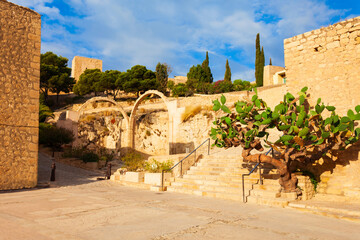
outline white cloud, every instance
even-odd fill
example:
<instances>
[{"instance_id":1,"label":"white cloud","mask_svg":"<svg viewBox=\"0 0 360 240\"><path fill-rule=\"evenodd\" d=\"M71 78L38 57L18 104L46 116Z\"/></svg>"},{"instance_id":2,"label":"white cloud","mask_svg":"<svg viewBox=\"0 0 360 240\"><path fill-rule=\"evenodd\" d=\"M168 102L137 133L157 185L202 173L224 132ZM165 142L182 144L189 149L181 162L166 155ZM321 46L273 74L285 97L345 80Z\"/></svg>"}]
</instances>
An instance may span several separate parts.
<instances>
[{"instance_id":1,"label":"white cloud","mask_svg":"<svg viewBox=\"0 0 360 240\"><path fill-rule=\"evenodd\" d=\"M174 75L185 75L192 65L201 64L205 56L205 50L210 52L210 64L215 80L222 79L225 68L225 60L229 59L234 79L239 78L251 81L255 78L253 72L255 49L255 36L259 31L261 35L261 43L264 47L266 60L271 57L275 65L283 65L283 39L329 24L329 19L339 14L339 11L330 9L322 0L288 0L285 5L283 0L274 0L270 1L258 0L252 3L245 0L210 1L194 0L171 1L155 0L62 0L76 13L80 15L62 17L60 10L52 5L53 0L12 0L12 2L32 8L45 16L43 20L43 50L51 50L71 59L75 55L83 55L103 59L104 67L118 69L123 71L135 64L146 65L149 69L154 69L157 62L166 62L172 66ZM48 24L47 19L53 20Z\"/></svg>"}]
</instances>

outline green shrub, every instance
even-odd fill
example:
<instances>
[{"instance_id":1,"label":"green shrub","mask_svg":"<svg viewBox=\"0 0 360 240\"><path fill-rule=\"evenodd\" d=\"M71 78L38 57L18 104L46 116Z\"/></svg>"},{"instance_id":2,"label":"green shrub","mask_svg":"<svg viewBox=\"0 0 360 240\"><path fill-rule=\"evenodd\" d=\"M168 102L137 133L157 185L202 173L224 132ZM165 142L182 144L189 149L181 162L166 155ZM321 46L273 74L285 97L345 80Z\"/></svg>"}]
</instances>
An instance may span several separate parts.
<instances>
[{"instance_id":1,"label":"green shrub","mask_svg":"<svg viewBox=\"0 0 360 240\"><path fill-rule=\"evenodd\" d=\"M88 162L97 162L99 161L99 157L96 153L92 152L88 152L84 153L81 157L81 158L85 163Z\"/></svg>"},{"instance_id":2,"label":"green shrub","mask_svg":"<svg viewBox=\"0 0 360 240\"><path fill-rule=\"evenodd\" d=\"M81 160L82 155L86 152L88 151L84 148L80 148L72 147L74 148L66 149L65 149L64 153L61 155L65 158L80 158Z\"/></svg>"},{"instance_id":3,"label":"green shrub","mask_svg":"<svg viewBox=\"0 0 360 240\"><path fill-rule=\"evenodd\" d=\"M122 160L126 166L129 171L136 171L145 167L144 166L145 161L142 156L141 154L133 152L129 152L129 153L122 157Z\"/></svg>"},{"instance_id":4,"label":"green shrub","mask_svg":"<svg viewBox=\"0 0 360 240\"><path fill-rule=\"evenodd\" d=\"M101 148L99 154L101 156L100 159L105 160L107 162L112 161L114 159L115 155L114 151L108 151L107 149L103 148Z\"/></svg>"},{"instance_id":5,"label":"green shrub","mask_svg":"<svg viewBox=\"0 0 360 240\"><path fill-rule=\"evenodd\" d=\"M53 152L53 153L57 150L61 150L61 146L64 144L68 144L74 141L74 137L73 132L69 130L64 128L60 128L47 124L39 124L39 143L47 146L52 148Z\"/></svg>"},{"instance_id":6,"label":"green shrub","mask_svg":"<svg viewBox=\"0 0 360 240\"><path fill-rule=\"evenodd\" d=\"M150 160L152 161L146 162L144 167L146 171L153 173L161 173L163 169L165 172L169 172L171 167L173 166L173 162L174 161L170 160L164 162L160 162L154 159Z\"/></svg>"}]
</instances>

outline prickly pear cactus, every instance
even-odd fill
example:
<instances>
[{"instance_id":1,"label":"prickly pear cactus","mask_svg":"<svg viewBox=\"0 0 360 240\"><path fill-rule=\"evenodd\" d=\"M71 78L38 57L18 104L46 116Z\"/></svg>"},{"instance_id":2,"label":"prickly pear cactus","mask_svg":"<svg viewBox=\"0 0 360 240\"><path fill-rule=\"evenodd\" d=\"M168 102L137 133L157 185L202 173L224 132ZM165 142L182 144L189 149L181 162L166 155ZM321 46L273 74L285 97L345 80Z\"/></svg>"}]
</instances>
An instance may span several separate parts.
<instances>
[{"instance_id":1,"label":"prickly pear cactus","mask_svg":"<svg viewBox=\"0 0 360 240\"><path fill-rule=\"evenodd\" d=\"M245 161L256 162L266 162L275 166L278 170L280 174L280 184L285 192L296 191L297 178L290 170L291 161L297 161L305 163L313 162L319 159L325 153L330 152L336 154L335 150L343 150L346 146L354 143L359 140L360 134L360 128L355 128L355 121L360 120L360 105L356 106L354 110L349 110L346 116L340 116L336 114L334 106L326 106L319 98L315 107L310 107L307 99L309 96L306 92L308 88L304 87L299 93L296 98L290 93L285 94L283 101L278 104L274 109L269 108L266 103L255 94L250 101L240 101L235 104L235 110L237 111L232 113L226 105L226 99L223 95L220 100L213 101L213 110L216 111L222 110L225 115L214 121L210 136L215 140L214 146L227 148L241 146L243 149L242 156ZM271 147L279 153L274 158L263 154L250 154L253 149L262 151L266 147ZM277 141L273 142L268 141L269 129L275 128L284 134Z\"/></svg>"}]
</instances>

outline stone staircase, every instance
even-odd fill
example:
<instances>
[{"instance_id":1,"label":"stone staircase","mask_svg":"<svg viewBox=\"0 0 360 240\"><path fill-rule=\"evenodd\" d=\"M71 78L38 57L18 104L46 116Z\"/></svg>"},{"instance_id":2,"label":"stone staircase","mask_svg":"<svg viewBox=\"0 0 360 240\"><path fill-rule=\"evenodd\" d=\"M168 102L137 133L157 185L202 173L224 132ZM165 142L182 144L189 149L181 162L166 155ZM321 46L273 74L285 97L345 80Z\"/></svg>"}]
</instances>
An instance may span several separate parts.
<instances>
[{"instance_id":1,"label":"stone staircase","mask_svg":"<svg viewBox=\"0 0 360 240\"><path fill-rule=\"evenodd\" d=\"M198 162L196 166L191 167L182 178L175 178L167 188L167 191L205 196L238 201L243 201L242 182L242 174L247 174L256 165L242 162L241 154L226 154L222 153L213 155L206 156ZM279 188L280 189L278 181L279 176L276 171L271 165L263 164L262 170L257 169L249 176L245 176L244 187L245 185L245 194L247 202L257 203L261 204L285 206L287 203L287 199L280 198ZM262 186L259 181L259 176L260 170L262 175L263 183Z\"/></svg>"}]
</instances>

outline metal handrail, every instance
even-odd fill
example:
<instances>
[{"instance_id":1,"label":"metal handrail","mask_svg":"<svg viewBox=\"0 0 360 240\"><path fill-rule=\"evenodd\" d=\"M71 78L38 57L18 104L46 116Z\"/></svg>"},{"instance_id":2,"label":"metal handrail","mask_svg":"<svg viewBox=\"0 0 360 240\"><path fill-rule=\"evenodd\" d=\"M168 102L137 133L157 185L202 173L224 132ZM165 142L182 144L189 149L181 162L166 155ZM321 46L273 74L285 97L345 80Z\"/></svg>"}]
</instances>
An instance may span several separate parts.
<instances>
[{"instance_id":1,"label":"metal handrail","mask_svg":"<svg viewBox=\"0 0 360 240\"><path fill-rule=\"evenodd\" d=\"M243 200L244 204L246 202L245 199L245 195L244 182L244 178L245 176L249 176L254 172L256 168L258 168L259 165L260 167L261 162L258 162L255 166L250 172L246 174L242 174L242 186ZM261 174L261 168L259 168L259 181L261 185L263 184ZM273 154L273 148L269 149L269 151L264 154L267 155L272 151L272 156Z\"/></svg>"},{"instance_id":2,"label":"metal handrail","mask_svg":"<svg viewBox=\"0 0 360 240\"><path fill-rule=\"evenodd\" d=\"M167 170L167 171L171 171L173 169L178 165L180 164L180 174L181 178L183 176L182 171L182 165L183 161L189 157L189 156L195 152L195 162L196 160L196 150L198 149L208 141L208 156L210 153L210 137L203 142L196 148L185 157L177 163L174 166ZM164 170L162 170L161 188L162 192L164 188Z\"/></svg>"}]
</instances>

